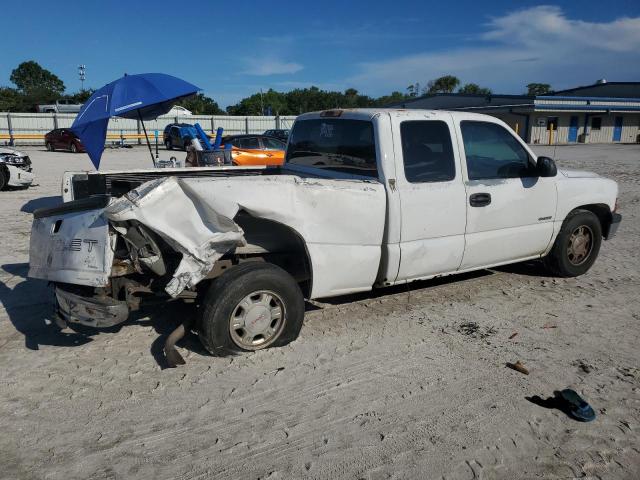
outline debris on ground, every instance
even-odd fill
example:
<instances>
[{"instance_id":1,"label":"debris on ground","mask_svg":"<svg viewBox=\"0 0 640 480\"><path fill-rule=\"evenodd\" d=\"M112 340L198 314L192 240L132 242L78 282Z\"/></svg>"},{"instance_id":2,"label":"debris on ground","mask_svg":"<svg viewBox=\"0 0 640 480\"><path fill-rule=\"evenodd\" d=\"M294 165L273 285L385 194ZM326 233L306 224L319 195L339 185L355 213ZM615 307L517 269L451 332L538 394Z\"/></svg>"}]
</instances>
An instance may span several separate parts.
<instances>
[{"instance_id":1,"label":"debris on ground","mask_svg":"<svg viewBox=\"0 0 640 480\"><path fill-rule=\"evenodd\" d=\"M516 332L512 333L509 337L509 339L511 339L515 338L518 334L518 332Z\"/></svg>"},{"instance_id":2,"label":"debris on ground","mask_svg":"<svg viewBox=\"0 0 640 480\"><path fill-rule=\"evenodd\" d=\"M526 375L529 375L529 371L519 360L514 363L511 363L507 362L506 365L507 367L517 371Z\"/></svg>"},{"instance_id":3,"label":"debris on ground","mask_svg":"<svg viewBox=\"0 0 640 480\"><path fill-rule=\"evenodd\" d=\"M470 337L484 339L488 337L497 333L497 331L492 327L485 327L483 330L477 322L466 322L459 325L458 332Z\"/></svg>"}]
</instances>

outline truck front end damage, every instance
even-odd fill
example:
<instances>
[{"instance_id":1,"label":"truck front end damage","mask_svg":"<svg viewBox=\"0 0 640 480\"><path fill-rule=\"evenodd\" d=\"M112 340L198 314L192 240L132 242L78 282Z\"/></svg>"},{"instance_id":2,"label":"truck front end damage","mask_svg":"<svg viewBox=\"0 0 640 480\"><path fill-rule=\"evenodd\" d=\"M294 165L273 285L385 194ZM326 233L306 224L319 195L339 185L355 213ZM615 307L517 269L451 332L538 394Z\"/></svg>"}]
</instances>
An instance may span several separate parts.
<instances>
[{"instance_id":1,"label":"truck front end damage","mask_svg":"<svg viewBox=\"0 0 640 480\"><path fill-rule=\"evenodd\" d=\"M143 297L153 300L192 299L196 296L195 287L212 269L216 261L229 250L243 243L243 232L233 221L220 215L190 192L190 188L174 176L150 181L118 198L100 195L66 203L56 208L37 210L34 215L31 239L29 276L54 282L57 314L63 321L95 327L109 327L125 321L131 312L139 309Z\"/></svg>"}]
</instances>

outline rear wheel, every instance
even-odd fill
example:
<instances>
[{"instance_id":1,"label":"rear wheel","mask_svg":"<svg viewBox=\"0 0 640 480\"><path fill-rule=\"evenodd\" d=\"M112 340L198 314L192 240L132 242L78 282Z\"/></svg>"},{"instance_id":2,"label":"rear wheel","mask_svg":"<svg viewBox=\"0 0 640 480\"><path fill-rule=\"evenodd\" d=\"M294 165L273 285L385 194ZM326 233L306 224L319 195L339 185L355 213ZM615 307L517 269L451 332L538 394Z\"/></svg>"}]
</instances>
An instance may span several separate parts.
<instances>
[{"instance_id":1,"label":"rear wheel","mask_svg":"<svg viewBox=\"0 0 640 480\"><path fill-rule=\"evenodd\" d=\"M260 350L268 347L283 346L297 338L303 323L304 311L304 301L302 293L296 281L286 272L279 267L268 263L248 262L232 268L213 281L202 305L198 328L200 340L208 351L216 355Z\"/></svg>"},{"instance_id":2,"label":"rear wheel","mask_svg":"<svg viewBox=\"0 0 640 480\"><path fill-rule=\"evenodd\" d=\"M564 277L573 277L581 275L587 272L596 260L602 241L601 225L597 216L592 212L585 210L575 210L566 218L550 253L544 260L547 267L554 274Z\"/></svg>"},{"instance_id":3,"label":"rear wheel","mask_svg":"<svg viewBox=\"0 0 640 480\"><path fill-rule=\"evenodd\" d=\"M70 148L71 153L77 153L78 150L76 145L73 141L70 145L69 150Z\"/></svg>"},{"instance_id":4,"label":"rear wheel","mask_svg":"<svg viewBox=\"0 0 640 480\"><path fill-rule=\"evenodd\" d=\"M51 142L46 142L46 148L48 151L53 152L55 149Z\"/></svg>"}]
</instances>

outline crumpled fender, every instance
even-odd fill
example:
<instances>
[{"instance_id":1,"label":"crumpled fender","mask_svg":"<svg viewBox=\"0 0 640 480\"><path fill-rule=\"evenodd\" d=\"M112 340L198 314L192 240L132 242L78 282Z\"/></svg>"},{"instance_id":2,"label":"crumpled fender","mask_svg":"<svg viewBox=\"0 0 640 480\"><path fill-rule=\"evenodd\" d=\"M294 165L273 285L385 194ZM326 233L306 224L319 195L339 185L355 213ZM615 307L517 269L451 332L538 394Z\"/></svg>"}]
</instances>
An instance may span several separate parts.
<instances>
[{"instance_id":1,"label":"crumpled fender","mask_svg":"<svg viewBox=\"0 0 640 480\"><path fill-rule=\"evenodd\" d=\"M155 232L175 250L184 255L172 278L165 288L166 292L174 298L186 288L191 288L201 281L210 271L217 260L233 247L244 245L243 230L230 218L237 212L237 208L225 208L226 217L213 209L194 193L191 187L178 177L166 177L147 182L111 203L105 210L104 214L110 222L122 222L136 220Z\"/></svg>"}]
</instances>

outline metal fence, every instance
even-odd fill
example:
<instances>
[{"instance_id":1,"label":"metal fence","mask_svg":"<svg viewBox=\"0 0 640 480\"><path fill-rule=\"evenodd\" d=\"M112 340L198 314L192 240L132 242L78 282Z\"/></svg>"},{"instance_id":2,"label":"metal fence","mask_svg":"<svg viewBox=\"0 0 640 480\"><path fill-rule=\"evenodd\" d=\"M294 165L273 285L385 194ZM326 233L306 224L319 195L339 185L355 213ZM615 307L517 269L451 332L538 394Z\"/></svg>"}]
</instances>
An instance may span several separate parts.
<instances>
[{"instance_id":1,"label":"metal fence","mask_svg":"<svg viewBox=\"0 0 640 480\"><path fill-rule=\"evenodd\" d=\"M290 129L296 116L221 116L191 115L189 116L162 116L152 121L145 121L145 126L151 140L154 141L156 133L162 139L162 132L165 126L171 123L187 123L192 124L199 123L205 132L214 133L220 126L226 134L262 133L266 130L279 128ZM71 126L77 114L35 113L22 113L0 112L0 144L27 145L44 144L44 135L51 130L58 128L67 128ZM144 137L142 125L138 120L116 118L112 118L109 123L107 134L107 144L119 142L132 143L139 143Z\"/></svg>"}]
</instances>

